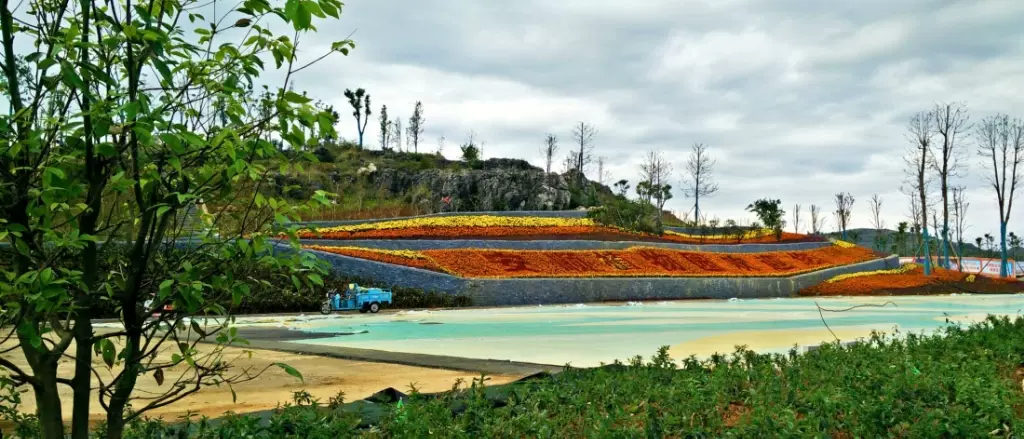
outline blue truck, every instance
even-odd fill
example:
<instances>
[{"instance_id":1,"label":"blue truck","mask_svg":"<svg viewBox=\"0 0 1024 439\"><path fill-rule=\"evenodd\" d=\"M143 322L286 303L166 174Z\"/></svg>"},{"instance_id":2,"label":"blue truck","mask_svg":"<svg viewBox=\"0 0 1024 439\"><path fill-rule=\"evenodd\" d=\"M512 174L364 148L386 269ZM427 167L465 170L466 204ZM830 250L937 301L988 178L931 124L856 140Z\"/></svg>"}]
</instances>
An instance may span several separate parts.
<instances>
[{"instance_id":1,"label":"blue truck","mask_svg":"<svg viewBox=\"0 0 1024 439\"><path fill-rule=\"evenodd\" d=\"M352 282L344 292L339 292L336 288L327 292L326 297L321 306L321 313L325 315L329 314L335 311L341 311L358 310L362 313L370 312L375 314L385 305L390 305L392 302L392 291L389 289L362 287Z\"/></svg>"}]
</instances>

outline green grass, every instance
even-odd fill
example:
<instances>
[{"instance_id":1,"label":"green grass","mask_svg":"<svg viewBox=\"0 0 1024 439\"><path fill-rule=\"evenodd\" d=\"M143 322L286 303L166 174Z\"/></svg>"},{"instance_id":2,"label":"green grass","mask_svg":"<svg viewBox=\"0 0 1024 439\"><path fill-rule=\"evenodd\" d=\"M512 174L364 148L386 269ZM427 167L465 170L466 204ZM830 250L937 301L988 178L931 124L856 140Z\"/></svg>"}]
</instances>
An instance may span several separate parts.
<instances>
[{"instance_id":1,"label":"green grass","mask_svg":"<svg viewBox=\"0 0 1024 439\"><path fill-rule=\"evenodd\" d=\"M367 416L338 408L338 399L323 405L302 393L263 422L254 417L234 416L215 426L202 421L192 423L192 437L299 437L308 439L346 437L428 437L472 438L493 437L608 438L713 437L1015 437L1024 424L1020 369L1024 354L1024 319L991 318L986 322L965 328L950 326L942 336L908 335L902 340L875 334L869 342L849 347L828 345L809 354L761 355L743 349L705 361L689 359L680 367L669 361L665 350L646 362L638 358L626 365L584 370L568 370L551 378L504 386L495 404L495 389L477 385L438 397L417 396L403 407L387 407L373 429L357 429ZM167 426L156 421L134 424L131 437L171 437Z\"/></svg>"}]
</instances>

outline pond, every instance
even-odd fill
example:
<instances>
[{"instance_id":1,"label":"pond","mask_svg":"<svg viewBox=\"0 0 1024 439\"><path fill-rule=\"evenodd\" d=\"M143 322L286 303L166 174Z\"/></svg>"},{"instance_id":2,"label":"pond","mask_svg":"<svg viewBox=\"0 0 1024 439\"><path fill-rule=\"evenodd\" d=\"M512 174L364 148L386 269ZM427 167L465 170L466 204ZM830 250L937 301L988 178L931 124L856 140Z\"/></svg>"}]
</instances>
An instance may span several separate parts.
<instances>
[{"instance_id":1,"label":"pond","mask_svg":"<svg viewBox=\"0 0 1024 439\"><path fill-rule=\"evenodd\" d=\"M471 309L428 311L403 311L373 315L345 314L325 318L292 320L284 325L311 334L309 339L297 338L288 342L483 359L495 359L557 365L588 367L641 355L649 358L662 346L669 346L672 358L681 359L693 355L705 357L715 352L731 353L736 345L745 345L760 352L784 352L796 345L805 347L839 339L845 342L869 336L872 331L890 333L931 332L947 324L964 324L981 320L988 314L1017 316L1024 308L1024 295L978 296L955 295L919 297L796 298L716 301L712 300ZM870 305L839 312L833 311L862 305ZM322 334L347 334L327 338Z\"/></svg>"}]
</instances>

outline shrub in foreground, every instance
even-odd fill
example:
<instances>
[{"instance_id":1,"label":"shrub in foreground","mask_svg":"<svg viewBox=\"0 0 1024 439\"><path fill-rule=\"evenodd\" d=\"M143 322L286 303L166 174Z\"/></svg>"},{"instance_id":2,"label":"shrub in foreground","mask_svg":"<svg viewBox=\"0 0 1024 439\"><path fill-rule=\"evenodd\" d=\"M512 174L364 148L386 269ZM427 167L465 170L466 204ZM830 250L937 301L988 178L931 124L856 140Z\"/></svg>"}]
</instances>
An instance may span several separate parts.
<instances>
[{"instance_id":1,"label":"shrub in foreground","mask_svg":"<svg viewBox=\"0 0 1024 439\"><path fill-rule=\"evenodd\" d=\"M231 416L218 421L200 420L172 427L157 421L136 422L126 437L141 438L179 437L182 428L189 428L188 437L207 438L244 437L268 438L417 437L709 437L1011 437L1024 425L1021 362L1024 357L1024 319L993 318L966 328L950 326L937 336L907 334L900 338L876 334L864 343L846 347L834 343L807 354L757 354L741 347L729 355L717 355L703 362L690 357L679 365L669 359L665 347L649 362L637 357L628 363L593 369L570 369L552 377L503 386L486 387L481 380L470 387L439 395L413 395L408 404L389 406L379 419L370 419L335 399L323 406L303 392L264 421L252 416ZM375 422L371 428L357 428L369 420Z\"/></svg>"}]
</instances>

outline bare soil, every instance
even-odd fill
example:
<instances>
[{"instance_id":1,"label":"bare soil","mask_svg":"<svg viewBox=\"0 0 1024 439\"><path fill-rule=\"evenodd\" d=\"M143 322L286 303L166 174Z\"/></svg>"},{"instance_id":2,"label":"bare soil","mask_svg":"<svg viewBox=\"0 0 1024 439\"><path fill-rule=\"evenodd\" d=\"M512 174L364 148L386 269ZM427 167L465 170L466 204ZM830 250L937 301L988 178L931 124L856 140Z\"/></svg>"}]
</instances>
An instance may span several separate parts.
<instances>
[{"instance_id":1,"label":"bare soil","mask_svg":"<svg viewBox=\"0 0 1024 439\"><path fill-rule=\"evenodd\" d=\"M233 402L231 390L227 386L206 387L178 402L149 412L149 417L161 417L167 421L173 421L189 412L216 418L229 411L241 413L271 409L291 400L295 392L304 390L325 403L340 392L344 392L346 402L361 399L390 387L406 392L413 383L419 391L427 393L449 390L460 378L468 384L480 374L388 364L346 360L262 350L254 350L251 358L238 348L227 348L224 359L238 358L233 364L237 370L247 367L259 370L269 367L266 372L254 380L234 385L238 400ZM152 392L162 393L169 390L178 376L187 369L183 366L165 370L166 379L162 386L157 384L152 375L140 377L134 396L143 396ZM71 388L61 385L64 418L70 422L71 408ZM73 371L73 358L66 358L60 362L58 371L61 377L71 378ZM36 405L31 390L27 388L20 409L24 412L34 412ZM25 370L29 367L18 349L3 356ZM94 358L94 366L105 381L120 370L108 371L100 358ZM297 369L303 376L302 382L272 364L277 362L285 363ZM102 420L105 414L95 398L91 408L91 422L96 423ZM488 377L488 384L502 384L522 377L497 375ZM137 401L133 405L137 410L147 401ZM164 350L159 356L169 358L170 353ZM210 345L201 345L200 350L210 349ZM73 345L68 353L75 352ZM95 376L92 385L97 386Z\"/></svg>"}]
</instances>

